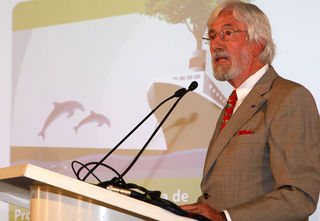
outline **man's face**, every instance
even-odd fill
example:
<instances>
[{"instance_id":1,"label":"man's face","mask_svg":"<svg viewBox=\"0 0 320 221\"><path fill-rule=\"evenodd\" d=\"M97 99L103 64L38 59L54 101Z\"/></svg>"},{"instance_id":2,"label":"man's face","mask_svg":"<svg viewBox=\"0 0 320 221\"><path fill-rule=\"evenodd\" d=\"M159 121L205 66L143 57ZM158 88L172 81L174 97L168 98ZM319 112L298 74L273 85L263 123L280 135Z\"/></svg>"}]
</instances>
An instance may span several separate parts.
<instances>
[{"instance_id":1,"label":"man's face","mask_svg":"<svg viewBox=\"0 0 320 221\"><path fill-rule=\"evenodd\" d=\"M231 80L237 77L247 69L251 61L251 57L248 48L247 33L247 29L245 24L239 21L234 18L231 11L223 11L218 17L210 28L209 32L209 36L215 35L214 39L211 38L210 45L210 49L212 57L212 63L214 71L214 75L217 80ZM219 33L224 30L224 39L221 39Z\"/></svg>"}]
</instances>

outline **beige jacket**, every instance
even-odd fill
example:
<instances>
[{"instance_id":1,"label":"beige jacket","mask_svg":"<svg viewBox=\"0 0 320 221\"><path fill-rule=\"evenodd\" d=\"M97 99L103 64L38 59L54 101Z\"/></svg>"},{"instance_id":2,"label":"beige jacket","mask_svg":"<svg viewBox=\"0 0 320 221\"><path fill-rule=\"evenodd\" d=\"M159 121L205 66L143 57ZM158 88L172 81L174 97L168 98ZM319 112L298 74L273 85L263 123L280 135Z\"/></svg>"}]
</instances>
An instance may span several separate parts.
<instances>
[{"instance_id":1,"label":"beige jacket","mask_svg":"<svg viewBox=\"0 0 320 221\"><path fill-rule=\"evenodd\" d=\"M208 149L204 169L204 173L201 185L203 196L199 200L205 200L212 207L220 210L227 209L233 221L304 221L315 210L319 196L320 182L320 123L319 114L314 99L307 89L296 83L289 81L278 76L274 69L270 66L268 71L257 83L231 118L219 135L219 129L222 122L220 116L213 136ZM250 132L238 136L238 132L245 130Z\"/></svg>"}]
</instances>

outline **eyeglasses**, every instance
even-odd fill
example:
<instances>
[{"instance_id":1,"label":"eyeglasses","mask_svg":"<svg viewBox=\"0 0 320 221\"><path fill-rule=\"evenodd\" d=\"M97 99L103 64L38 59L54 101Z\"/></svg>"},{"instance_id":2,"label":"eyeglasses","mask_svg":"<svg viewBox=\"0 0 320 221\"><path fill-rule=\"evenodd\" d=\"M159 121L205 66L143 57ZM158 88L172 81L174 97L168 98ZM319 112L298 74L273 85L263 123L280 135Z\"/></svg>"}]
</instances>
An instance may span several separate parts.
<instances>
[{"instance_id":1,"label":"eyeglasses","mask_svg":"<svg viewBox=\"0 0 320 221\"><path fill-rule=\"evenodd\" d=\"M248 32L244 30L225 29L224 29L219 32L214 31L214 30L209 32L211 33L206 33L206 36L203 36L202 39L204 40L211 41L209 42L214 41L219 35L220 40L226 41L235 40L236 38L236 33L244 32Z\"/></svg>"}]
</instances>

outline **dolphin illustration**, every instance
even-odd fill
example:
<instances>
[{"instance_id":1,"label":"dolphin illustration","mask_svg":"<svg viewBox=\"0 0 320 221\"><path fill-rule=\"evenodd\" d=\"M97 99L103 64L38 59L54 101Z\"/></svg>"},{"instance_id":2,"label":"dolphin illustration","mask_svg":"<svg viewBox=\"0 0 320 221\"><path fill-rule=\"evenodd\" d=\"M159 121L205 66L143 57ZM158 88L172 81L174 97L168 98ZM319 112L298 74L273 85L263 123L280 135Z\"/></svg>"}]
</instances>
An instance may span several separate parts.
<instances>
[{"instance_id":1,"label":"dolphin illustration","mask_svg":"<svg viewBox=\"0 0 320 221\"><path fill-rule=\"evenodd\" d=\"M73 128L75 131L75 133L77 133L79 128L86 124L93 123L91 122L96 122L98 123L97 126L100 127L104 125L105 124L109 126L110 127L111 125L110 120L106 117L104 115L95 113L94 111L90 111L90 114L79 122L79 124Z\"/></svg>"},{"instance_id":2,"label":"dolphin illustration","mask_svg":"<svg viewBox=\"0 0 320 221\"><path fill-rule=\"evenodd\" d=\"M85 110L81 103L80 103L76 101L67 101L65 102L60 102L62 103L55 102L53 103L54 107L53 109L47 118L41 130L38 134L38 136L40 136L44 139L45 139L46 133L46 131L50 124L54 121L59 117L64 114L68 114L67 117L69 118L73 116L76 109L84 111Z\"/></svg>"}]
</instances>

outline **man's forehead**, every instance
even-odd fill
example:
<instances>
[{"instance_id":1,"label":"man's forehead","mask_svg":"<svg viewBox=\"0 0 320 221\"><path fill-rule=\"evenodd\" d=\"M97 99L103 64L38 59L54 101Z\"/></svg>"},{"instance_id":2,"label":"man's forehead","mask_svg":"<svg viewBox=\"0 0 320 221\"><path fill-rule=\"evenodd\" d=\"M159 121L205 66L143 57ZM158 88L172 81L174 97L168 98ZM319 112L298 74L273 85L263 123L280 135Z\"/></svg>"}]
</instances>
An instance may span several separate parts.
<instances>
[{"instance_id":1,"label":"man's forehead","mask_svg":"<svg viewBox=\"0 0 320 221\"><path fill-rule=\"evenodd\" d=\"M232 24L228 23L229 24L225 24L220 27L220 29L226 29L230 28L234 28L236 27ZM209 31L209 33L214 32L215 32L215 30L212 26Z\"/></svg>"},{"instance_id":2,"label":"man's forehead","mask_svg":"<svg viewBox=\"0 0 320 221\"><path fill-rule=\"evenodd\" d=\"M213 29L233 28L245 28L246 26L244 23L236 19L232 13L233 12L227 11L223 12L221 12L212 24L210 28L210 30Z\"/></svg>"}]
</instances>

